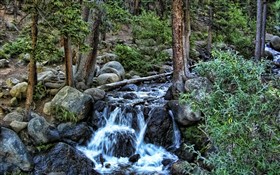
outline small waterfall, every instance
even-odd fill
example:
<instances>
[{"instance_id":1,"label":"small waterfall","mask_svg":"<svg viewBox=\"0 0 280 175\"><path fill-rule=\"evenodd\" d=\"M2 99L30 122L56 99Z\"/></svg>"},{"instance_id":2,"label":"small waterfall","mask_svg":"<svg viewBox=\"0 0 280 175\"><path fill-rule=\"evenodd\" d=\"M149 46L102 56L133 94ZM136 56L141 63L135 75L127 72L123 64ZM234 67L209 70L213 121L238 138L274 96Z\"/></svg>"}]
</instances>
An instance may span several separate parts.
<instances>
[{"instance_id":1,"label":"small waterfall","mask_svg":"<svg viewBox=\"0 0 280 175\"><path fill-rule=\"evenodd\" d=\"M158 173L163 175L168 173L168 164L162 162L167 161L169 164L177 160L177 156L167 151L162 147L147 143L144 142L144 137L147 125L142 111L140 106L136 106L129 109L125 107L117 107L112 111L110 113L109 107L105 107L102 116L105 121L94 134L88 145L85 147L77 147L81 151L95 163L95 170L102 174L137 174L137 175ZM174 147L178 147L179 134L176 132L175 137ZM135 161L131 158L136 156ZM174 123L174 130L177 128Z\"/></svg>"},{"instance_id":2,"label":"small waterfall","mask_svg":"<svg viewBox=\"0 0 280 175\"><path fill-rule=\"evenodd\" d=\"M174 139L173 141L173 145L171 147L172 150L175 150L179 148L181 143L181 136L179 128L178 128L174 118L173 112L170 110L168 112L172 119L173 125L174 134L173 139Z\"/></svg>"}]
</instances>

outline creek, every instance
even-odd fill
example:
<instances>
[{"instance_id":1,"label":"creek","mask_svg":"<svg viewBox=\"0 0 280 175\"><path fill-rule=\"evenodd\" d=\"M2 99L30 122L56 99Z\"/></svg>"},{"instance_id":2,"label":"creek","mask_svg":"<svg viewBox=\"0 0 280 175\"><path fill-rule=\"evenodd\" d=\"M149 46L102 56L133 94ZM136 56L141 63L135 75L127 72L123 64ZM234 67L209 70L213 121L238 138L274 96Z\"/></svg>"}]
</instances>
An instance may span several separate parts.
<instances>
[{"instance_id":1,"label":"creek","mask_svg":"<svg viewBox=\"0 0 280 175\"><path fill-rule=\"evenodd\" d=\"M171 122L172 130L172 140L171 144L163 146L158 144L149 143L145 137L147 130L148 124L155 115L152 114L157 108L165 105L164 95L171 83L166 83L164 84L155 84L151 85L145 84L141 86L136 86L128 91L115 91L107 94L105 105L100 109L94 111L94 117L98 122L97 126L92 126L97 128L86 146L78 147L86 156L94 162L96 171L102 174L142 174L158 174L165 175L169 174L170 165L179 159L171 152L180 147L180 133L175 122L171 111L167 112ZM169 137L166 135L161 135L158 137ZM154 131L156 135L156 130ZM171 138L166 138L167 140Z\"/></svg>"}]
</instances>

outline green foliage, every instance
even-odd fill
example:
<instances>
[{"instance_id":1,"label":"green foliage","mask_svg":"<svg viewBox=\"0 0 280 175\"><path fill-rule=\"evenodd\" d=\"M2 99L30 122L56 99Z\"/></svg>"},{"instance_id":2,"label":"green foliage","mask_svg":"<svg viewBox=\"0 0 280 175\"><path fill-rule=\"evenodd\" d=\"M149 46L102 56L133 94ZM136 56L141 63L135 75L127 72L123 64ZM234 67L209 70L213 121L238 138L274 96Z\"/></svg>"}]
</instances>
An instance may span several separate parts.
<instances>
[{"instance_id":1,"label":"green foliage","mask_svg":"<svg viewBox=\"0 0 280 175\"><path fill-rule=\"evenodd\" d=\"M30 53L31 49L31 42L30 38L26 37L20 37L15 40L16 41L5 43L2 47L1 52L6 58L10 57L13 58L17 56L22 53Z\"/></svg>"},{"instance_id":2,"label":"green foliage","mask_svg":"<svg viewBox=\"0 0 280 175\"><path fill-rule=\"evenodd\" d=\"M55 114L57 119L62 122L77 122L78 120L76 116L73 112L71 112L60 106L55 106Z\"/></svg>"},{"instance_id":3,"label":"green foliage","mask_svg":"<svg viewBox=\"0 0 280 175\"><path fill-rule=\"evenodd\" d=\"M39 152L47 151L48 150L54 146L54 144L52 143L48 144L44 144L37 146L36 145L36 150Z\"/></svg>"},{"instance_id":4,"label":"green foliage","mask_svg":"<svg viewBox=\"0 0 280 175\"><path fill-rule=\"evenodd\" d=\"M34 100L40 100L46 96L47 94L47 90L43 83L41 82L39 82L35 87L34 98L33 96Z\"/></svg>"},{"instance_id":5,"label":"green foliage","mask_svg":"<svg viewBox=\"0 0 280 175\"><path fill-rule=\"evenodd\" d=\"M211 80L213 83L213 91L198 102L195 98L195 94L192 93L183 95L182 99L193 105L196 109L200 109L205 114L205 123L202 127L212 140L214 145L218 147L218 153L211 155L209 160L215 167L213 174L267 174L276 175L279 169L280 153L279 141L280 137L279 118L280 90L272 86L272 82L264 83L261 81L262 75L265 71L265 63L249 61L244 59L237 55L228 51L224 52L214 50L213 55L216 59L209 62L201 63L196 67L195 71Z\"/></svg>"},{"instance_id":6,"label":"green foliage","mask_svg":"<svg viewBox=\"0 0 280 175\"><path fill-rule=\"evenodd\" d=\"M132 24L132 34L134 39L136 40L147 39L151 39L155 40L157 44L164 44L171 45L172 39L172 33L170 24L168 20L162 20L153 12L149 12L143 11L141 15L140 16L136 16Z\"/></svg>"}]
</instances>

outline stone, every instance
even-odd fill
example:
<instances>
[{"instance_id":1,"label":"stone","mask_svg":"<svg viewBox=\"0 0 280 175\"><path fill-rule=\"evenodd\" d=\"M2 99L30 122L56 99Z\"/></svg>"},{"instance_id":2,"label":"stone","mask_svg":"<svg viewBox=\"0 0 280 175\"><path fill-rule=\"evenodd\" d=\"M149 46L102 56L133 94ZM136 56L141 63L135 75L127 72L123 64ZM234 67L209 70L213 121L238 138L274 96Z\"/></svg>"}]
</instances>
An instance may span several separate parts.
<instances>
[{"instance_id":1,"label":"stone","mask_svg":"<svg viewBox=\"0 0 280 175\"><path fill-rule=\"evenodd\" d=\"M51 115L51 110L52 112L51 107L51 102L48 102L44 104L44 106L43 110L44 114L49 115Z\"/></svg>"},{"instance_id":2,"label":"stone","mask_svg":"<svg viewBox=\"0 0 280 175\"><path fill-rule=\"evenodd\" d=\"M92 135L92 133L90 127L84 122L76 124L77 123L66 122L68 123L61 123L57 128L60 135L62 139L70 139L70 140L80 144L83 143L84 143L90 139Z\"/></svg>"},{"instance_id":3,"label":"stone","mask_svg":"<svg viewBox=\"0 0 280 175\"><path fill-rule=\"evenodd\" d=\"M0 59L0 68L5 68L9 67L9 61L6 59Z\"/></svg>"},{"instance_id":4,"label":"stone","mask_svg":"<svg viewBox=\"0 0 280 175\"><path fill-rule=\"evenodd\" d=\"M60 90L55 96L52 100L51 103L52 113L55 113L57 109L62 109L68 111L69 113L74 114L77 121L79 121L86 118L91 110L92 108L92 99L90 95L86 94L83 93L74 88L67 86L66 86ZM56 114L55 118L61 120L60 116Z\"/></svg>"},{"instance_id":5,"label":"stone","mask_svg":"<svg viewBox=\"0 0 280 175\"><path fill-rule=\"evenodd\" d=\"M196 164L192 164L186 161L178 161L174 163L171 168L171 174L174 175L188 175L192 174L199 175L197 174L202 175L208 175L209 173L209 172L200 167Z\"/></svg>"},{"instance_id":6,"label":"stone","mask_svg":"<svg viewBox=\"0 0 280 175\"><path fill-rule=\"evenodd\" d=\"M99 74L100 75L106 73L115 73L120 79L124 79L125 75L125 71L122 65L120 65L122 64L116 61L111 61L107 63L100 69Z\"/></svg>"},{"instance_id":7,"label":"stone","mask_svg":"<svg viewBox=\"0 0 280 175\"><path fill-rule=\"evenodd\" d=\"M97 83L100 85L111 83L120 81L120 79L118 75L114 73L106 73L99 75L97 78Z\"/></svg>"},{"instance_id":8,"label":"stone","mask_svg":"<svg viewBox=\"0 0 280 175\"><path fill-rule=\"evenodd\" d=\"M16 121L12 121L10 124L11 128L17 133L21 131L22 130L27 127L28 123L29 122L21 122L14 120Z\"/></svg>"},{"instance_id":9,"label":"stone","mask_svg":"<svg viewBox=\"0 0 280 175\"><path fill-rule=\"evenodd\" d=\"M46 88L55 89L59 89L61 88L66 84L62 83L54 83L48 82L44 84Z\"/></svg>"},{"instance_id":10,"label":"stone","mask_svg":"<svg viewBox=\"0 0 280 175\"><path fill-rule=\"evenodd\" d=\"M147 123L147 127L146 131L145 138L144 138L147 143L151 143L162 146L166 148L167 148L173 145L173 140L174 134L173 125L171 117L169 117L168 112L164 107L154 107L149 111L148 116L150 116L150 120Z\"/></svg>"},{"instance_id":11,"label":"stone","mask_svg":"<svg viewBox=\"0 0 280 175\"><path fill-rule=\"evenodd\" d=\"M139 97L134 93L127 93L123 95L123 98L126 99L130 99L131 100L136 99Z\"/></svg>"},{"instance_id":12,"label":"stone","mask_svg":"<svg viewBox=\"0 0 280 175\"><path fill-rule=\"evenodd\" d=\"M84 93L89 95L94 99L92 100L97 101L103 99L105 97L106 93L105 91L97 88L92 88L85 90Z\"/></svg>"},{"instance_id":13,"label":"stone","mask_svg":"<svg viewBox=\"0 0 280 175\"><path fill-rule=\"evenodd\" d=\"M31 171L33 167L33 164L32 159L25 146L22 142L21 140L15 132L9 129L2 127L0 127L0 137L1 135L0 144L0 174L5 174L9 172L13 172L13 170L19 168L24 171Z\"/></svg>"},{"instance_id":14,"label":"stone","mask_svg":"<svg viewBox=\"0 0 280 175\"><path fill-rule=\"evenodd\" d=\"M9 77L6 81L6 85L10 88L11 88L15 85L21 82L17 79L12 77L10 79Z\"/></svg>"},{"instance_id":15,"label":"stone","mask_svg":"<svg viewBox=\"0 0 280 175\"><path fill-rule=\"evenodd\" d=\"M58 93L60 89L50 89L49 91L48 89L48 94L52 95L53 96L54 96Z\"/></svg>"},{"instance_id":16,"label":"stone","mask_svg":"<svg viewBox=\"0 0 280 175\"><path fill-rule=\"evenodd\" d=\"M28 133L34 140L36 144L41 145L39 144L44 144L55 141L59 140L59 134L55 127L51 126L46 120L46 119L42 117L37 115L37 116L30 120L28 124Z\"/></svg>"},{"instance_id":17,"label":"stone","mask_svg":"<svg viewBox=\"0 0 280 175\"><path fill-rule=\"evenodd\" d=\"M7 122L11 122L15 121L22 122L24 119L24 115L23 115L20 113L16 111L14 111L12 112L7 114L3 119L3 121Z\"/></svg>"},{"instance_id":18,"label":"stone","mask_svg":"<svg viewBox=\"0 0 280 175\"><path fill-rule=\"evenodd\" d=\"M270 41L270 43L271 47L277 51L280 51L280 37L278 36L273 36Z\"/></svg>"},{"instance_id":19,"label":"stone","mask_svg":"<svg viewBox=\"0 0 280 175\"><path fill-rule=\"evenodd\" d=\"M12 107L16 107L18 105L18 101L16 97L13 97L10 101L10 106Z\"/></svg>"},{"instance_id":20,"label":"stone","mask_svg":"<svg viewBox=\"0 0 280 175\"><path fill-rule=\"evenodd\" d=\"M49 151L45 153L41 153L33 158L35 166L34 171L34 175L38 175L51 173L56 172L62 172L66 174L71 174L75 175L76 174L81 174L96 175L100 174L98 173L93 169L94 167L94 163L83 154L79 151L73 147L67 144L60 142L59 142Z\"/></svg>"},{"instance_id":21,"label":"stone","mask_svg":"<svg viewBox=\"0 0 280 175\"><path fill-rule=\"evenodd\" d=\"M172 100L170 101L169 101L167 105L168 105L169 109L171 110L175 120L178 124L185 126L188 126L193 124L196 122L200 121L202 117L201 111L193 111L191 108L191 106L185 103L181 103L177 100Z\"/></svg>"},{"instance_id":22,"label":"stone","mask_svg":"<svg viewBox=\"0 0 280 175\"><path fill-rule=\"evenodd\" d=\"M12 90L11 88L10 93L12 97L15 97L20 99L26 97L26 93L28 85L28 83L26 82L21 82L23 83L19 83L12 87Z\"/></svg>"},{"instance_id":23,"label":"stone","mask_svg":"<svg viewBox=\"0 0 280 175\"><path fill-rule=\"evenodd\" d=\"M100 65L101 64L112 61L116 61L118 57L116 54L110 53L105 53L102 55L97 57L97 61Z\"/></svg>"},{"instance_id":24,"label":"stone","mask_svg":"<svg viewBox=\"0 0 280 175\"><path fill-rule=\"evenodd\" d=\"M162 65L160 68L159 73L168 73L173 71L173 67L169 65Z\"/></svg>"},{"instance_id":25,"label":"stone","mask_svg":"<svg viewBox=\"0 0 280 175\"><path fill-rule=\"evenodd\" d=\"M212 84L207 78L203 77L197 77L190 79L186 80L184 87L186 92L192 93L196 93L195 94L197 100L201 100L203 98L210 92L211 92L213 84L212 86Z\"/></svg>"},{"instance_id":26,"label":"stone","mask_svg":"<svg viewBox=\"0 0 280 175\"><path fill-rule=\"evenodd\" d=\"M138 86L135 84L128 84L124 86L119 90L122 91L138 91Z\"/></svg>"},{"instance_id":27,"label":"stone","mask_svg":"<svg viewBox=\"0 0 280 175\"><path fill-rule=\"evenodd\" d=\"M57 77L54 72L55 71L49 70L42 72L38 74L38 83L40 81L47 82L51 81L52 78L56 78Z\"/></svg>"}]
</instances>

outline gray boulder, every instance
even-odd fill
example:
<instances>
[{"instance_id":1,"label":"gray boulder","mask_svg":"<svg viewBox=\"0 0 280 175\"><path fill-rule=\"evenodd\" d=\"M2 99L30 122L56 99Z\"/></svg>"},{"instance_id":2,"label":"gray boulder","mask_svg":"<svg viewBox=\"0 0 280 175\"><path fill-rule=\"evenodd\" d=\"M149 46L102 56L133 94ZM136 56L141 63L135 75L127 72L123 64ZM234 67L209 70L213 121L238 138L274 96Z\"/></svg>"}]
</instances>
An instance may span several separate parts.
<instances>
[{"instance_id":1,"label":"gray boulder","mask_svg":"<svg viewBox=\"0 0 280 175\"><path fill-rule=\"evenodd\" d=\"M91 88L86 90L85 89L84 93L90 95L93 99L95 101L100 100L104 98L106 93L105 91L97 88Z\"/></svg>"},{"instance_id":2,"label":"gray boulder","mask_svg":"<svg viewBox=\"0 0 280 175\"><path fill-rule=\"evenodd\" d=\"M97 57L97 62L98 64L102 64L110 61L116 61L118 57L116 54L110 53L106 53L102 55Z\"/></svg>"},{"instance_id":3,"label":"gray boulder","mask_svg":"<svg viewBox=\"0 0 280 175\"><path fill-rule=\"evenodd\" d=\"M278 50L276 51L280 51L280 37L278 36L273 36L270 41L270 43L273 49Z\"/></svg>"},{"instance_id":4,"label":"gray boulder","mask_svg":"<svg viewBox=\"0 0 280 175\"><path fill-rule=\"evenodd\" d=\"M5 68L9 67L9 61L5 59L0 59L0 68Z\"/></svg>"},{"instance_id":5,"label":"gray boulder","mask_svg":"<svg viewBox=\"0 0 280 175\"><path fill-rule=\"evenodd\" d=\"M210 91L211 93L212 85L212 84L207 78L203 77L194 77L196 78L189 79L185 82L185 86L184 87L186 92L191 93L195 93L196 99L199 100L203 99Z\"/></svg>"},{"instance_id":6,"label":"gray boulder","mask_svg":"<svg viewBox=\"0 0 280 175\"><path fill-rule=\"evenodd\" d=\"M124 79L125 75L125 71L123 67L119 62L115 61L111 61L107 63L101 68L100 72L99 70L99 75L106 73L115 73L120 79Z\"/></svg>"},{"instance_id":7,"label":"gray boulder","mask_svg":"<svg viewBox=\"0 0 280 175\"><path fill-rule=\"evenodd\" d=\"M113 73L106 73L99 75L97 78L97 83L100 85L111 83L120 81L120 78L117 74Z\"/></svg>"},{"instance_id":8,"label":"gray boulder","mask_svg":"<svg viewBox=\"0 0 280 175\"><path fill-rule=\"evenodd\" d=\"M74 115L76 121L79 121L86 118L91 110L92 106L92 99L90 95L86 94L83 93L74 88L67 86L66 86L60 90L55 96L52 100L51 103L52 113L56 114L55 113L57 109L62 109ZM55 114L55 118L61 120L60 116Z\"/></svg>"},{"instance_id":9,"label":"gray boulder","mask_svg":"<svg viewBox=\"0 0 280 175\"><path fill-rule=\"evenodd\" d=\"M24 122L14 121L10 123L10 127L16 132L18 133L19 132L22 130L27 127L28 123L26 122Z\"/></svg>"},{"instance_id":10,"label":"gray boulder","mask_svg":"<svg viewBox=\"0 0 280 175\"><path fill-rule=\"evenodd\" d=\"M4 174L10 172L20 169L24 171L29 171L33 168L31 156L29 154L25 146L15 132L9 129L2 127L0 127L0 156L0 174Z\"/></svg>"},{"instance_id":11,"label":"gray boulder","mask_svg":"<svg viewBox=\"0 0 280 175\"><path fill-rule=\"evenodd\" d=\"M16 111L14 111L12 112L7 114L3 119L3 121L8 122L17 121L22 122L24 118L24 117L25 116L20 113Z\"/></svg>"},{"instance_id":12,"label":"gray boulder","mask_svg":"<svg viewBox=\"0 0 280 175\"><path fill-rule=\"evenodd\" d=\"M36 117L30 120L28 124L28 133L34 140L38 145L47 143L55 141L59 139L59 134L55 127L51 126L46 120L46 119L40 116L36 116Z\"/></svg>"},{"instance_id":13,"label":"gray boulder","mask_svg":"<svg viewBox=\"0 0 280 175\"><path fill-rule=\"evenodd\" d=\"M65 174L74 175L82 174L93 175L97 175L98 173L94 171L94 163L79 151L71 146L67 144L61 142L57 144L51 149L51 150L46 153L44 153L37 155L34 159L35 168L34 169L34 175L38 175L51 173L56 172L64 172Z\"/></svg>"},{"instance_id":14,"label":"gray boulder","mask_svg":"<svg viewBox=\"0 0 280 175\"><path fill-rule=\"evenodd\" d=\"M201 112L199 111L193 111L189 105L185 103L179 103L179 101L177 100L172 100L168 102L168 106L172 112L174 116L175 121L179 124L185 126L187 126L199 121L200 121L201 117Z\"/></svg>"},{"instance_id":15,"label":"gray boulder","mask_svg":"<svg viewBox=\"0 0 280 175\"><path fill-rule=\"evenodd\" d=\"M22 98L26 97L26 93L28 84L27 82L21 82L23 83L19 83L12 87L12 89L10 91L11 96L14 97L21 99Z\"/></svg>"}]
</instances>

